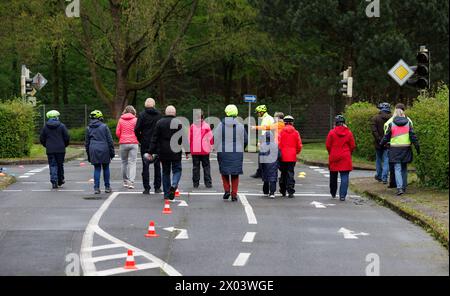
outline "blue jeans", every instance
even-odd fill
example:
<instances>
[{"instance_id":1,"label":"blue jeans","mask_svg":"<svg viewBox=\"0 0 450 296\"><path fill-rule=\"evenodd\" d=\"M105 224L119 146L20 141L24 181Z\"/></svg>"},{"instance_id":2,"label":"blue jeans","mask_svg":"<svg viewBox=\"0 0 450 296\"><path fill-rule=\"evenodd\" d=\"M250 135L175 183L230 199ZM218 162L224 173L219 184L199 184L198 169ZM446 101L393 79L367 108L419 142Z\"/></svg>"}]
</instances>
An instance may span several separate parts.
<instances>
[{"instance_id":1,"label":"blue jeans","mask_svg":"<svg viewBox=\"0 0 450 296\"><path fill-rule=\"evenodd\" d=\"M182 165L181 160L179 161L161 161L162 167L162 171L163 175L162 176L164 196L169 198L169 195L170 187L177 188L182 174ZM172 173L172 181L171 178L171 171Z\"/></svg>"},{"instance_id":2,"label":"blue jeans","mask_svg":"<svg viewBox=\"0 0 450 296\"><path fill-rule=\"evenodd\" d=\"M397 188L397 189L401 189L405 190L406 188L408 183L407 178L407 163L395 163L394 166L395 173L395 177Z\"/></svg>"},{"instance_id":3,"label":"blue jeans","mask_svg":"<svg viewBox=\"0 0 450 296\"><path fill-rule=\"evenodd\" d=\"M349 184L349 176L350 172L348 171L342 171L340 172L330 172L330 192L333 197L335 197L337 192L338 180L338 174L340 174L341 180L339 191L339 197L342 198L346 198L348 190Z\"/></svg>"},{"instance_id":4,"label":"blue jeans","mask_svg":"<svg viewBox=\"0 0 450 296\"><path fill-rule=\"evenodd\" d=\"M94 169L95 167L94 174L94 189L99 189L100 187L100 181L101 171L103 167L103 176L104 180L105 188L110 188L110 171L109 164L94 164Z\"/></svg>"},{"instance_id":5,"label":"blue jeans","mask_svg":"<svg viewBox=\"0 0 450 296\"><path fill-rule=\"evenodd\" d=\"M60 185L64 180L64 163L65 153L53 153L51 154L47 154L48 162L49 163L50 179L51 183Z\"/></svg>"},{"instance_id":6,"label":"blue jeans","mask_svg":"<svg viewBox=\"0 0 450 296\"><path fill-rule=\"evenodd\" d=\"M376 149L376 178L382 180L383 182L387 182L388 178L389 170L389 165L388 150L386 149Z\"/></svg>"}]
</instances>

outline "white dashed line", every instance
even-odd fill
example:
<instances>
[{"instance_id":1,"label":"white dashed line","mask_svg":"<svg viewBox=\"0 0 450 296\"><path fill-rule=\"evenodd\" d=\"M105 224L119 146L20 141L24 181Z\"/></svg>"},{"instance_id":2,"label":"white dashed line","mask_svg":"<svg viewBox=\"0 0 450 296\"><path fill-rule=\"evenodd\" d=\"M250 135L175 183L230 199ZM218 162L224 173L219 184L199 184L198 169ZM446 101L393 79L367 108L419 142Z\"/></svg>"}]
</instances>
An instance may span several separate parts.
<instances>
[{"instance_id":1,"label":"white dashed line","mask_svg":"<svg viewBox=\"0 0 450 296\"><path fill-rule=\"evenodd\" d=\"M120 248L123 247L122 245L118 244L106 244L108 245L104 245L93 247L92 247L88 249L82 250L85 251L92 251L90 252L101 250L116 248Z\"/></svg>"},{"instance_id":2,"label":"white dashed line","mask_svg":"<svg viewBox=\"0 0 450 296\"><path fill-rule=\"evenodd\" d=\"M247 262L251 254L252 253L240 253L236 259L233 264L233 266L244 266Z\"/></svg>"},{"instance_id":3,"label":"white dashed line","mask_svg":"<svg viewBox=\"0 0 450 296\"><path fill-rule=\"evenodd\" d=\"M256 233L257 232L247 232L244 237L242 241L243 242L248 243L252 243L254 240Z\"/></svg>"},{"instance_id":4,"label":"white dashed line","mask_svg":"<svg viewBox=\"0 0 450 296\"><path fill-rule=\"evenodd\" d=\"M31 176L27 175L22 175L24 176L19 176L19 179L29 178Z\"/></svg>"},{"instance_id":5,"label":"white dashed line","mask_svg":"<svg viewBox=\"0 0 450 296\"><path fill-rule=\"evenodd\" d=\"M247 199L245 195L241 194L239 194L240 199L246 213L248 219L248 223L251 224L257 224L257 220L252 208Z\"/></svg>"}]
</instances>

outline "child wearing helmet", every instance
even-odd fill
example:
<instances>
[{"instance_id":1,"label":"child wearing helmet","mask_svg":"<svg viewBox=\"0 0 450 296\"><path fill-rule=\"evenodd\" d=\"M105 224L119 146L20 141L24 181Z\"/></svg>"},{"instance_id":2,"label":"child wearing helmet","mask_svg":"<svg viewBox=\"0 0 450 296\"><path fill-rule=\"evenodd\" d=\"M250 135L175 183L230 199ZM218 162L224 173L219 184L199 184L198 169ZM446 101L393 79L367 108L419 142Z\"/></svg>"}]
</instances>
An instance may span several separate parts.
<instances>
[{"instance_id":1,"label":"child wearing helmet","mask_svg":"<svg viewBox=\"0 0 450 296\"><path fill-rule=\"evenodd\" d=\"M52 110L47 112L46 116L48 120L40 133L40 143L45 147L49 165L50 175L50 179L53 189L56 189L65 183L64 170L64 163L66 148L69 144L70 138L67 128L59 119L60 113L56 110Z\"/></svg>"},{"instance_id":2,"label":"child wearing helmet","mask_svg":"<svg viewBox=\"0 0 450 296\"><path fill-rule=\"evenodd\" d=\"M268 113L268 109L266 105L260 105L255 108L255 112L257 115L259 119L260 123L260 125L251 127L253 130L257 130L261 131L260 135L265 135L268 131L269 133L271 129L275 122L274 118ZM251 177L256 178L261 178L261 173L262 175L261 168L262 170L260 160L258 155L258 168L255 174L251 175ZM258 145L262 144L259 141Z\"/></svg>"},{"instance_id":3,"label":"child wearing helmet","mask_svg":"<svg viewBox=\"0 0 450 296\"><path fill-rule=\"evenodd\" d=\"M332 198L336 198L338 182L338 175L340 175L341 181L339 192L340 200L345 202L349 184L349 175L353 168L352 165L352 154L356 147L355 141L352 133L345 123L345 119L341 114L335 117L335 128L329 132L326 142L326 147L329 154L330 185L330 191Z\"/></svg>"},{"instance_id":4,"label":"child wearing helmet","mask_svg":"<svg viewBox=\"0 0 450 296\"><path fill-rule=\"evenodd\" d=\"M95 194L100 194L100 175L103 168L103 173L105 188L105 193L109 193L112 192L110 184L110 171L109 166L112 159L114 158L115 154L114 146L112 136L109 128L103 121L103 116L102 112L98 110L95 110L90 113L90 122L86 131L85 146L88 160L94 167L94 188Z\"/></svg>"}]
</instances>

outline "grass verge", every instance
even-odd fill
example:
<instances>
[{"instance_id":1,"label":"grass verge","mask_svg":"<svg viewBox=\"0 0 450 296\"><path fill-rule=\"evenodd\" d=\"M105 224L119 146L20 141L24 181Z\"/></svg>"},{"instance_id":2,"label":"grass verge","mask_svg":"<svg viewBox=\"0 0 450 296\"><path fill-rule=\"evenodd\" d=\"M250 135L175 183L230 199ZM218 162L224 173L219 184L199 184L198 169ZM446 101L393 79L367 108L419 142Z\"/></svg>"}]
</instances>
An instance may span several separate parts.
<instances>
[{"instance_id":1,"label":"grass verge","mask_svg":"<svg viewBox=\"0 0 450 296\"><path fill-rule=\"evenodd\" d=\"M28 164L43 164L47 163L47 157L45 148L42 145L34 144L31 149L31 152L29 157L18 158L14 158L0 159L0 165L5 165ZM84 155L84 149L77 147L72 147L70 146L66 148L66 161L69 161Z\"/></svg>"}]
</instances>

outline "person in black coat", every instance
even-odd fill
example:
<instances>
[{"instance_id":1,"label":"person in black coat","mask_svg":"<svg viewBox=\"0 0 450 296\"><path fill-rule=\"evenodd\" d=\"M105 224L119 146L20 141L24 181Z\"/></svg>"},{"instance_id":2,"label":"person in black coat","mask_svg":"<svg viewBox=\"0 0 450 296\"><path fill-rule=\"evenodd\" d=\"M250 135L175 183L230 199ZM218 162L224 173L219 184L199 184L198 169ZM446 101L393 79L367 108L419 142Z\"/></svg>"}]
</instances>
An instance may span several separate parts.
<instances>
[{"instance_id":1,"label":"person in black coat","mask_svg":"<svg viewBox=\"0 0 450 296\"><path fill-rule=\"evenodd\" d=\"M168 106L165 112L165 116L157 122L149 149L147 152L150 156L149 162L153 160L152 154L157 154L162 166L162 179L164 195L164 199L168 199L173 200L182 174L182 165L181 161L182 157L182 147L185 151L186 159L188 159L189 149L188 135L183 129L181 122L176 117L176 110L174 106ZM175 137L179 137L177 141L173 140Z\"/></svg>"},{"instance_id":2,"label":"person in black coat","mask_svg":"<svg viewBox=\"0 0 450 296\"><path fill-rule=\"evenodd\" d=\"M137 122L135 129L135 133L140 145L142 161L143 165L142 170L142 177L143 185L144 189L143 194L149 194L151 189L150 182L150 178L149 173L150 163L144 156L145 152L149 151L152 138L155 130L156 124L162 117L160 113L155 107L155 100L149 97L145 102L145 110L139 114ZM158 158L156 158L153 163L154 167L154 184L155 193L161 193L161 167L160 162Z\"/></svg>"},{"instance_id":3,"label":"person in black coat","mask_svg":"<svg viewBox=\"0 0 450 296\"><path fill-rule=\"evenodd\" d=\"M228 105L225 110L226 116L221 122L217 128L214 136L215 142L215 148L217 152L217 158L219 165L219 170L222 177L223 186L225 192L223 196L224 201L231 197L231 201L237 201L238 188L239 182L239 175L243 175L243 163L245 147L247 146L248 142L247 133L243 125L236 118L238 115L238 108L234 105Z\"/></svg>"},{"instance_id":4,"label":"person in black coat","mask_svg":"<svg viewBox=\"0 0 450 296\"><path fill-rule=\"evenodd\" d=\"M56 189L65 183L64 172L64 163L66 148L69 144L70 138L67 128L59 119L60 113L54 109L46 113L48 120L40 133L40 143L45 147L49 165L50 175L50 180L52 184L52 188Z\"/></svg>"},{"instance_id":5,"label":"person in black coat","mask_svg":"<svg viewBox=\"0 0 450 296\"><path fill-rule=\"evenodd\" d=\"M377 107L380 111L377 115L373 117L371 125L372 133L374 139L374 143L376 154L376 172L375 179L379 182L383 182L383 184L387 184L388 180L389 170L389 165L388 150L386 147L379 145L384 136L384 126L387 121L392 117L391 111L391 107L389 103L382 103Z\"/></svg>"},{"instance_id":6,"label":"person in black coat","mask_svg":"<svg viewBox=\"0 0 450 296\"><path fill-rule=\"evenodd\" d=\"M94 166L94 186L95 194L100 194L100 175L103 168L103 173L105 188L105 193L109 193L112 192L110 184L110 170L109 166L111 161L115 155L114 145L111 133L108 127L103 121L103 113L95 109L90 115L91 119L86 131L85 147L89 162Z\"/></svg>"}]
</instances>

